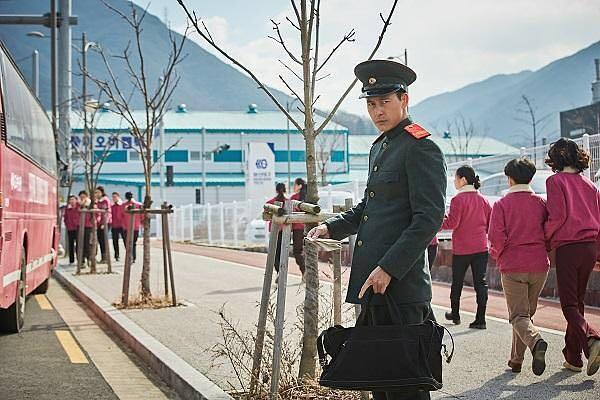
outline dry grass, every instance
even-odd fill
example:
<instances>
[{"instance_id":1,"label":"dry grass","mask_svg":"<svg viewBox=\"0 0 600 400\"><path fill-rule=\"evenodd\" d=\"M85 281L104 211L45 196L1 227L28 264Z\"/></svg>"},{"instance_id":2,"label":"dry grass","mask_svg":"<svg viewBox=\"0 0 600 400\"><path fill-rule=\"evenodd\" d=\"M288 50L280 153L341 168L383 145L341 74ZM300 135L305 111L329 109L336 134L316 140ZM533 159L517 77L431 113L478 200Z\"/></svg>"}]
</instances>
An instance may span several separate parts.
<instances>
[{"instance_id":1,"label":"dry grass","mask_svg":"<svg viewBox=\"0 0 600 400\"><path fill-rule=\"evenodd\" d=\"M249 329L241 329L238 323L229 319L223 306L217 313L218 321L221 331L221 342L209 349L214 357L213 367L225 365L233 369L235 377L233 381L228 382L230 394L236 399L243 400L268 400L269 396L273 350L273 336L276 296L277 292L273 291L271 297L261 365L261 373L257 387L254 393L249 393L249 386L252 369L252 359L256 337L256 327ZM320 386L317 379L299 381L298 376L298 368L300 357L303 322L303 304L296 309L297 318L295 323L285 325L284 332L279 389L279 399L292 400L318 399L341 400L361 400L360 393L347 391L333 390ZM322 286L319 295L320 308L319 323L320 329L325 329L333 324L333 311L330 286ZM354 319L353 314L353 307L347 307L343 312L344 319L346 324L351 324ZM316 374L321 374L319 369Z\"/></svg>"},{"instance_id":2,"label":"dry grass","mask_svg":"<svg viewBox=\"0 0 600 400\"><path fill-rule=\"evenodd\" d=\"M129 299L129 303L126 308L120 301L116 301L112 304L118 309L159 309L173 307L172 302L172 298L165 296L147 298L143 298L139 295L138 297ZM178 303L177 306L182 306L182 303Z\"/></svg>"}]
</instances>

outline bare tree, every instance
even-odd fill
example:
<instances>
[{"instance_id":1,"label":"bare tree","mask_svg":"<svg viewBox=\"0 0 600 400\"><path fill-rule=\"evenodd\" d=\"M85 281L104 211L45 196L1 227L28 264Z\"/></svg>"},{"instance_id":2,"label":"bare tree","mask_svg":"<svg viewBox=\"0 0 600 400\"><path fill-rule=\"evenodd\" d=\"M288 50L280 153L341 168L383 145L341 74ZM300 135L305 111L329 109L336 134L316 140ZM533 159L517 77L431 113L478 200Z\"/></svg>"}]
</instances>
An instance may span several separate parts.
<instances>
[{"instance_id":1,"label":"bare tree","mask_svg":"<svg viewBox=\"0 0 600 400\"><path fill-rule=\"evenodd\" d=\"M95 143L94 139L96 134L99 117L102 113L100 111L99 102L89 102L84 99L81 103L81 108L75 108L75 113L79 115L82 119L83 132L81 137L75 135L71 139L71 147L75 160L74 173L78 167L83 167L83 174L85 182L85 187L90 196L90 204L86 208L92 210L95 206L95 200L94 191L97 186L100 173L103 166L106 161L110 156L113 148L119 139L118 134L112 134L107 142ZM97 236L96 221L95 215L92 215L93 228L91 234L89 243L82 244L90 246L89 256L90 254L90 273L96 273L96 253L98 240Z\"/></svg>"},{"instance_id":2,"label":"bare tree","mask_svg":"<svg viewBox=\"0 0 600 400\"><path fill-rule=\"evenodd\" d=\"M182 52L186 37L187 31L180 37L169 30L170 53L165 56L166 62L163 68L160 81L158 76L151 76L144 57L142 27L148 9L140 10L133 2L129 0L129 13L124 12L103 1L105 6L121 17L133 32L134 38L120 54L110 56L104 49L100 52L108 78L89 77L112 103L112 111L117 114L129 125L130 133L135 141L134 149L140 153L143 167L145 192L143 204L143 208L148 209L152 206L151 182L152 170L156 162L153 158L153 139L155 129L166 112L175 89L180 79L176 72L176 67L185 57ZM150 281L150 218L144 218L143 227L143 263L141 279L141 299L146 300L151 298ZM114 60L122 63L129 79L127 83L119 81L111 65ZM133 95L142 99L143 105L141 116L134 113L129 101ZM153 82L160 82L154 87ZM162 157L164 153L157 156Z\"/></svg>"},{"instance_id":3,"label":"bare tree","mask_svg":"<svg viewBox=\"0 0 600 400\"><path fill-rule=\"evenodd\" d=\"M461 161L470 154L476 154L480 151L484 136L478 136L472 120L465 118L462 114L457 116L452 120L446 121L446 127L444 133L444 138L450 141L450 144L454 158L454 161ZM475 143L476 139L479 139L479 144Z\"/></svg>"},{"instance_id":4,"label":"bare tree","mask_svg":"<svg viewBox=\"0 0 600 400\"><path fill-rule=\"evenodd\" d=\"M316 142L316 156L317 168L319 173L321 186L326 186L328 182L327 176L334 151L337 149L344 138L344 134L340 132L335 132L331 133L325 133L317 137Z\"/></svg>"},{"instance_id":5,"label":"bare tree","mask_svg":"<svg viewBox=\"0 0 600 400\"><path fill-rule=\"evenodd\" d=\"M531 126L531 131L533 147L537 147L538 141L538 136L541 130L543 130L547 124L547 119L553 114L550 113L540 118L537 114L537 108L534 103L534 100L525 95L521 96L520 108L517 109L517 114L522 115L514 119Z\"/></svg>"},{"instance_id":6,"label":"bare tree","mask_svg":"<svg viewBox=\"0 0 600 400\"><path fill-rule=\"evenodd\" d=\"M317 203L318 197L315 139L325 128L331 120L344 100L356 83L357 79L352 80L335 105L321 123L317 125L314 120L315 106L319 99L315 89L319 81L329 76L324 69L335 54L344 44L355 42L355 29L349 29L323 59L320 46L321 22L321 0L289 0L294 15L286 17L286 21L297 34L299 40L300 54L295 54L282 35L281 22L272 20L274 34L270 38L280 45L288 58L288 62L278 60L287 71L291 72L297 85L293 85L280 74L278 78L298 101L304 117L303 121L296 120L277 99L271 91L254 72L231 55L216 42L205 23L192 11L186 5L184 0L177 0L187 16L189 21L201 38L221 55L249 75L273 102L277 107L303 135L305 140L307 183L307 201ZM299 370L299 376L304 379L314 377L316 372L316 340L318 333L318 275L317 266L311 266L307 264L304 315L303 347ZM372 59L381 45L399 0L390 0L392 4L387 15L379 14L383 24L378 39L367 59Z\"/></svg>"}]
</instances>

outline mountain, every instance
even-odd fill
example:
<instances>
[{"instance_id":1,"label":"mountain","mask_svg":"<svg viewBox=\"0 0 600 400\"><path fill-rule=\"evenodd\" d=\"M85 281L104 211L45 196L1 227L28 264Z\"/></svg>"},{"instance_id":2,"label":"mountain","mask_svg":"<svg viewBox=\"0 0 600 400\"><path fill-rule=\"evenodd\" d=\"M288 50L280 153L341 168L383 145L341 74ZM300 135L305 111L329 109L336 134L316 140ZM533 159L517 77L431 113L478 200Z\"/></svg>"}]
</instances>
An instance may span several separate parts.
<instances>
[{"instance_id":1,"label":"mountain","mask_svg":"<svg viewBox=\"0 0 600 400\"><path fill-rule=\"evenodd\" d=\"M244 111L250 103L257 104L259 110L276 110L275 105L257 86L253 80L208 52L189 39L185 44L183 53L187 56L176 69L181 80L172 98L173 106L184 102L190 110L217 111ZM88 41L96 42L109 53L116 55L121 54L129 42L134 43L134 37L130 28L116 13L109 9L99 0L78 0L72 2L72 13L78 17L78 25L73 27L72 31L75 47L80 43L81 32L85 30ZM48 39L26 36L29 31L39 31L49 37L49 28L37 26L0 25L0 39L5 43L27 79L31 81L32 62L30 56L36 48L40 54L40 98L47 108L50 103L50 52ZM144 19L142 40L148 76L159 77L170 51L169 46L168 27L156 16L149 14ZM0 0L0 14L42 14L48 12L49 4L47 0ZM336 121L346 126L352 131L365 132L365 126L371 127L372 123L364 118L344 113L336 116ZM88 51L88 69L93 77L106 77L106 69L98 53ZM73 84L74 96L80 94L81 82L78 51L73 50ZM113 58L111 66L121 82L127 82L128 76L121 61ZM125 14L130 15L129 3L124 0L107 0L109 4ZM285 93L271 89L281 103L291 99ZM142 108L141 98L133 98L131 102L134 108ZM92 84L88 80L88 89L93 97L98 94L92 91ZM139 13L143 10L136 6Z\"/></svg>"},{"instance_id":2,"label":"mountain","mask_svg":"<svg viewBox=\"0 0 600 400\"><path fill-rule=\"evenodd\" d=\"M559 112L591 103L591 82L595 79L594 58L600 58L600 42L597 42L571 55L557 60L535 71L524 71L514 74L496 75L482 81L468 85L460 89L427 98L411 108L411 115L418 121L433 131L441 132L445 130L448 123L462 117L473 122L479 135L486 135L514 145L532 146L531 126L519 120L525 116L518 111L524 108L522 96L527 96L534 106L537 119L545 118L538 127L538 142L541 137L555 138L559 136Z\"/></svg>"}]
</instances>

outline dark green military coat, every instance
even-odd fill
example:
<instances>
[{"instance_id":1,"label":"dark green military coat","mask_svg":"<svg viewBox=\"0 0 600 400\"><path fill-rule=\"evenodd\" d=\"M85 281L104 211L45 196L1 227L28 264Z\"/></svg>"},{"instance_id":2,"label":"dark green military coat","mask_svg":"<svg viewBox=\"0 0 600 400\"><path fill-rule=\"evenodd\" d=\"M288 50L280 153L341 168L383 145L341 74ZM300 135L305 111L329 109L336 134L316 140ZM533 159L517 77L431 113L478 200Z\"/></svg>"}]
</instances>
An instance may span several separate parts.
<instances>
[{"instance_id":1,"label":"dark green military coat","mask_svg":"<svg viewBox=\"0 0 600 400\"><path fill-rule=\"evenodd\" d=\"M405 119L395 128L379 137L372 146L369 158L369 174L364 198L352 209L326 221L331 237L338 239L357 234L346 302L359 303L358 295L362 286L372 271L379 266L391 275L392 279L386 291L397 305L431 301L431 280L425 254L427 247L441 226L445 212L446 166L442 152L434 142L426 138L419 139L408 132L411 128L409 119ZM376 295L372 302L381 304L381 297Z\"/></svg>"}]
</instances>

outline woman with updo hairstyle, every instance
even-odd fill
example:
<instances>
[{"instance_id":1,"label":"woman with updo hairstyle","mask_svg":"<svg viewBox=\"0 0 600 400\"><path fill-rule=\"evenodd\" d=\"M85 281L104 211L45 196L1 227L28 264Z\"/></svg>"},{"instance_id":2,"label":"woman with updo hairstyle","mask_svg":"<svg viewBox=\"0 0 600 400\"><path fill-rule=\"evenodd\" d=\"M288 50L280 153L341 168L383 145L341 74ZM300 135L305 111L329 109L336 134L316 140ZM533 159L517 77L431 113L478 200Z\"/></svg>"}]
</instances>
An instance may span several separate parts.
<instances>
[{"instance_id":1,"label":"woman with updo hairstyle","mask_svg":"<svg viewBox=\"0 0 600 400\"><path fill-rule=\"evenodd\" d=\"M579 373L583 367L582 350L587 359L587 374L591 376L597 372L600 366L600 331L588 323L584 316L584 301L588 281L591 273L600 258L599 246L600 242L600 193L594 184L582 172L589 167L590 158L587 152L570 139L562 138L550 146L546 163L556 174L546 179L548 218L544 226L546 240L549 242L551 250L555 251L556 277L562 311L567 321L567 327L563 352L565 360L563 366L567 369Z\"/></svg>"},{"instance_id":2,"label":"woman with updo hairstyle","mask_svg":"<svg viewBox=\"0 0 600 400\"><path fill-rule=\"evenodd\" d=\"M442 226L442 230L452 230L452 251L453 255L452 264L451 311L445 314L446 319L452 321L456 324L460 324L460 300L465 274L470 265L473 277L473 281L477 302L477 311L475 321L468 326L474 329L486 329L485 317L488 295L488 288L486 280L488 257L488 245L487 234L491 211L491 206L488 201L479 191L481 184L480 179L471 166L466 165L458 168L455 175L454 184L458 194L452 198L449 211L445 217Z\"/></svg>"}]
</instances>

